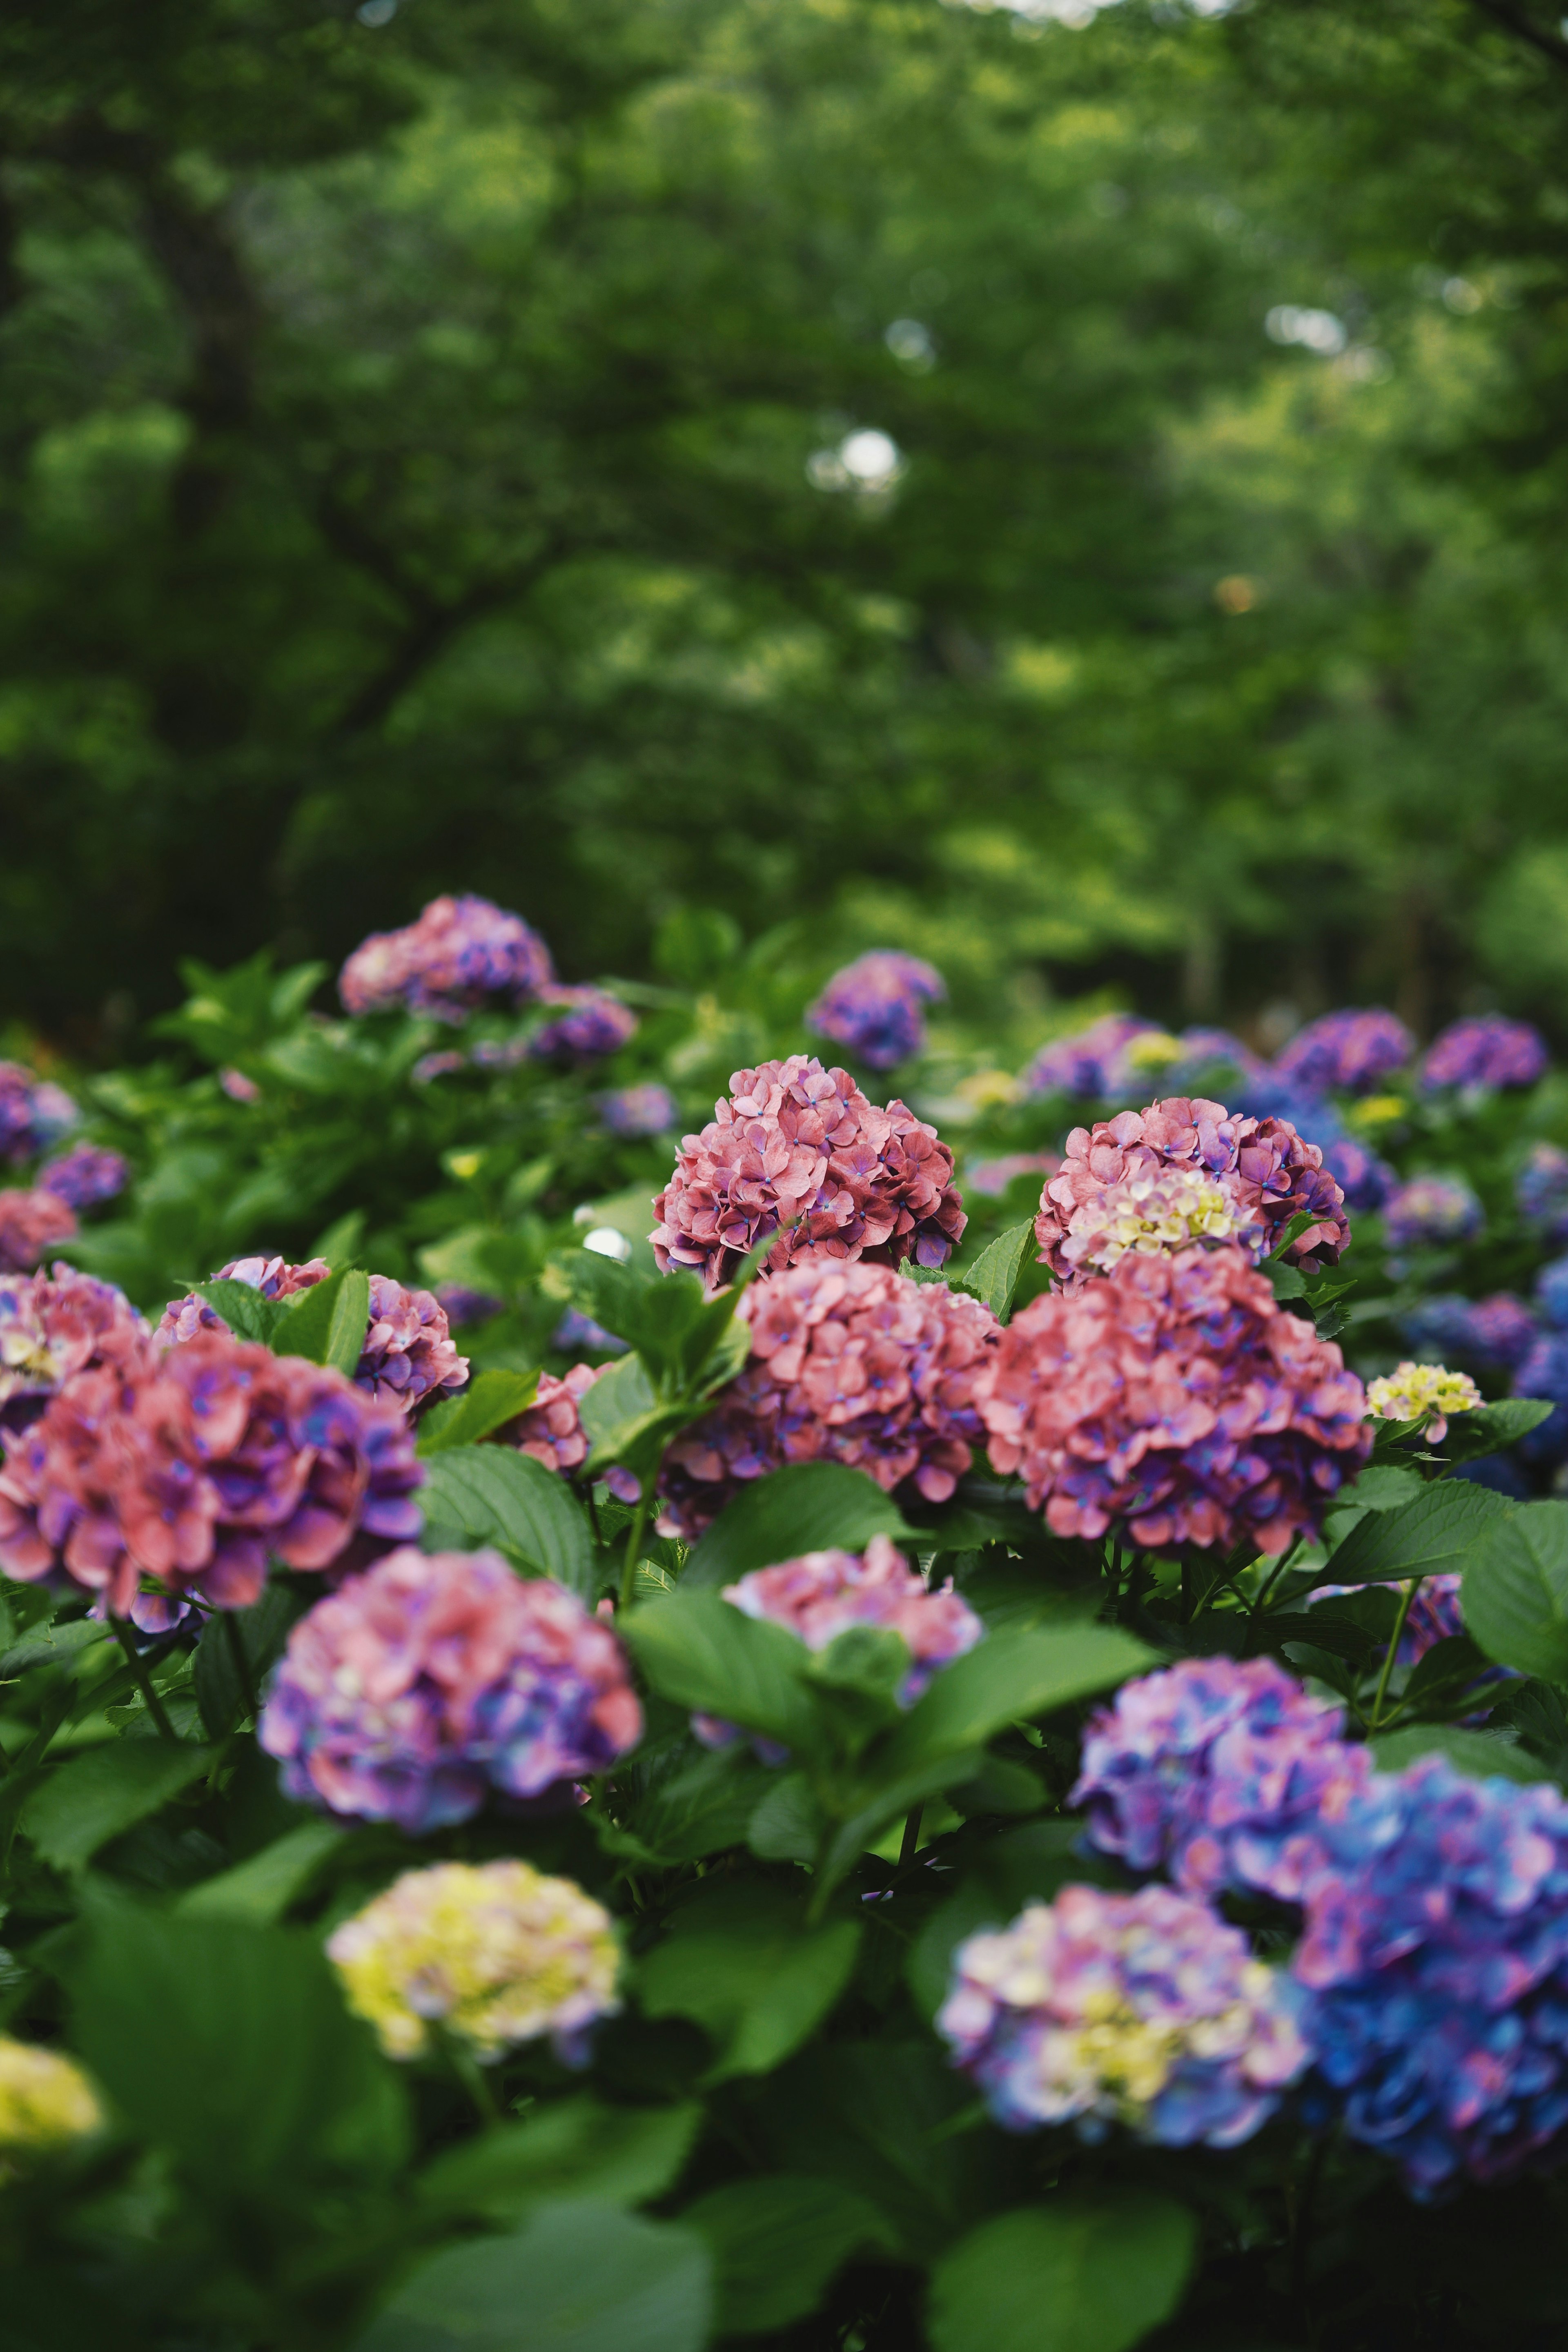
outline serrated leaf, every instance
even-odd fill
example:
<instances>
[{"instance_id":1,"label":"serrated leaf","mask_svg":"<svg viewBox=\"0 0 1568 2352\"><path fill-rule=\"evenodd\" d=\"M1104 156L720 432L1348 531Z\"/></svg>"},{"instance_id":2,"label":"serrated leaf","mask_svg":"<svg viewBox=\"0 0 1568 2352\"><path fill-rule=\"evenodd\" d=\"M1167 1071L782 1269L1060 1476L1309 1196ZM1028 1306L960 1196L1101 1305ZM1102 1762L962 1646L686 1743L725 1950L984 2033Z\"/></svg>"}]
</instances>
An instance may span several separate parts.
<instances>
[{"instance_id":1,"label":"serrated leaf","mask_svg":"<svg viewBox=\"0 0 1568 2352\"><path fill-rule=\"evenodd\" d=\"M231 1279L214 1278L193 1285L194 1291L214 1307L237 1338L270 1346L274 1330L286 1310L286 1302L271 1300L252 1286Z\"/></svg>"},{"instance_id":2,"label":"serrated leaf","mask_svg":"<svg viewBox=\"0 0 1568 2352\"><path fill-rule=\"evenodd\" d=\"M531 1456L496 1444L449 1447L428 1459L421 1498L426 1519L422 1541L426 1550L499 1545L518 1555L538 1572L552 1577L589 1602L596 1598L597 1580L591 1525L563 1478Z\"/></svg>"},{"instance_id":3,"label":"serrated leaf","mask_svg":"<svg viewBox=\"0 0 1568 2352\"><path fill-rule=\"evenodd\" d=\"M533 1405L541 1373L492 1368L477 1374L462 1391L439 1402L426 1411L420 1420L416 1452L421 1459L458 1446L477 1444Z\"/></svg>"},{"instance_id":4,"label":"serrated leaf","mask_svg":"<svg viewBox=\"0 0 1568 2352\"><path fill-rule=\"evenodd\" d=\"M89 1616L45 1624L26 1633L0 1655L0 1680L9 1681L36 1667L69 1664L89 1649L114 1638L103 1622Z\"/></svg>"},{"instance_id":5,"label":"serrated leaf","mask_svg":"<svg viewBox=\"0 0 1568 2352\"><path fill-rule=\"evenodd\" d=\"M589 1467L595 1468L619 1458L622 1449L631 1444L659 1409L659 1402L641 1358L634 1353L606 1367L579 1401L580 1419L592 1448Z\"/></svg>"},{"instance_id":6,"label":"serrated leaf","mask_svg":"<svg viewBox=\"0 0 1568 2352\"><path fill-rule=\"evenodd\" d=\"M1010 1722L1035 1718L1116 1685L1158 1663L1153 1653L1120 1629L1076 1622L1049 1630L1038 1628L1014 1633L994 1633L935 1675L929 1688L880 1752L878 1766L890 1778L934 1754L980 1745Z\"/></svg>"},{"instance_id":7,"label":"serrated leaf","mask_svg":"<svg viewBox=\"0 0 1568 2352\"><path fill-rule=\"evenodd\" d=\"M1373 1512L1360 1520L1330 1559L1324 1580L1346 1584L1407 1580L1412 1576L1455 1572L1487 1525L1510 1512L1510 1505L1496 1493L1468 1482L1445 1480L1426 1486L1418 1498L1394 1510Z\"/></svg>"},{"instance_id":8,"label":"serrated leaf","mask_svg":"<svg viewBox=\"0 0 1568 2352\"><path fill-rule=\"evenodd\" d=\"M1035 1240L1033 1222L1026 1222L1005 1230L984 1249L970 1268L956 1278L958 1286L987 1306L1001 1322L1005 1322L1030 1246Z\"/></svg>"},{"instance_id":9,"label":"serrated leaf","mask_svg":"<svg viewBox=\"0 0 1568 2352\"><path fill-rule=\"evenodd\" d=\"M1512 1398L1498 1401L1469 1412L1451 1416L1441 1450L1446 1460L1456 1464L1480 1458L1513 1444L1544 1422L1555 1408L1550 1400Z\"/></svg>"},{"instance_id":10,"label":"serrated leaf","mask_svg":"<svg viewBox=\"0 0 1568 2352\"><path fill-rule=\"evenodd\" d=\"M1568 1683L1568 1505L1551 1500L1522 1505L1494 1519L1470 1550L1464 1568L1461 1603L1466 1627L1493 1661L1552 1683Z\"/></svg>"},{"instance_id":11,"label":"serrated leaf","mask_svg":"<svg viewBox=\"0 0 1568 2352\"><path fill-rule=\"evenodd\" d=\"M919 1541L921 1534L906 1523L900 1509L868 1474L834 1462L791 1464L743 1486L692 1549L681 1579L688 1590L723 1585L758 1569L823 1548L861 1550L873 1534L884 1533L898 1540Z\"/></svg>"},{"instance_id":12,"label":"serrated leaf","mask_svg":"<svg viewBox=\"0 0 1568 2352\"><path fill-rule=\"evenodd\" d=\"M997 2216L972 2232L939 2262L932 2274L928 2326L934 2352L1128 2352L1174 2310L1184 2287L1195 2251L1196 2222L1192 2211L1172 2200L1129 2189L1052 2196L1046 2203Z\"/></svg>"},{"instance_id":13,"label":"serrated leaf","mask_svg":"<svg viewBox=\"0 0 1568 2352\"><path fill-rule=\"evenodd\" d=\"M700 1759L658 1784L635 1814L630 1826L647 1849L672 1864L690 1863L746 1842L753 1812L776 1784L779 1776L758 1763L742 1746L701 1756Z\"/></svg>"},{"instance_id":14,"label":"serrated leaf","mask_svg":"<svg viewBox=\"0 0 1568 2352\"><path fill-rule=\"evenodd\" d=\"M359 1269L342 1267L286 1302L276 1325L270 1344L279 1354L299 1357L337 1369L352 1379L363 1351L369 1324L370 1295L368 1276Z\"/></svg>"},{"instance_id":15,"label":"serrated leaf","mask_svg":"<svg viewBox=\"0 0 1568 2352\"><path fill-rule=\"evenodd\" d=\"M77 1756L59 1767L30 1796L21 1813L21 1825L45 1861L69 1874L83 1868L100 1848L159 1810L209 1769L215 1750L205 1747L139 1739L113 1741Z\"/></svg>"}]
</instances>

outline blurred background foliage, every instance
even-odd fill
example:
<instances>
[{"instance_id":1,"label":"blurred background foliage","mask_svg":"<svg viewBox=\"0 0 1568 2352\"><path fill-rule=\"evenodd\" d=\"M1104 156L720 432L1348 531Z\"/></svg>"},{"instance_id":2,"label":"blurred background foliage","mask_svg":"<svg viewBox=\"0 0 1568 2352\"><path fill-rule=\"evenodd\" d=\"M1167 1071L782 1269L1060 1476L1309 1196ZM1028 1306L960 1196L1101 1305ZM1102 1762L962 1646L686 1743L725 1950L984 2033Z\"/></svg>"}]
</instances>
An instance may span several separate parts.
<instances>
[{"instance_id":1,"label":"blurred background foliage","mask_svg":"<svg viewBox=\"0 0 1568 2352\"><path fill-rule=\"evenodd\" d=\"M912 0L12 0L0 26L0 908L5 1013L76 1055L108 1056L178 994L178 958L338 957L443 888L479 888L542 928L565 974L647 975L660 924L703 906L830 962L869 943L908 944L947 972L960 1015L1039 1034L1059 999L1113 994L1166 1020L1229 1013L1268 1044L1327 1003L1381 997L1419 1028L1499 1002L1568 1033L1568 39L1532 0L1032 0L1028 12Z\"/></svg>"}]
</instances>

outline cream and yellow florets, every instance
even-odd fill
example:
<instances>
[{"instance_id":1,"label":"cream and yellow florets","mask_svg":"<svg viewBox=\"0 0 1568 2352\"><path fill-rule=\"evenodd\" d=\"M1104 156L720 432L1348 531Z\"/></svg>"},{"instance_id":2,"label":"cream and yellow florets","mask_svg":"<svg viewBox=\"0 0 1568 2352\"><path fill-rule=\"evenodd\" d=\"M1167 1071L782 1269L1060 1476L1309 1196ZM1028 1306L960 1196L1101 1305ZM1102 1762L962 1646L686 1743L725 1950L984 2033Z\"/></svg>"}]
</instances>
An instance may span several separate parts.
<instances>
[{"instance_id":1,"label":"cream and yellow florets","mask_svg":"<svg viewBox=\"0 0 1568 2352\"><path fill-rule=\"evenodd\" d=\"M1430 1435L1438 1439L1445 1433L1447 1416L1479 1409L1485 1401L1470 1375L1438 1365L1405 1361L1398 1365L1394 1374L1373 1379L1366 1390L1369 1416L1401 1421L1427 1420Z\"/></svg>"},{"instance_id":2,"label":"cream and yellow florets","mask_svg":"<svg viewBox=\"0 0 1568 2352\"><path fill-rule=\"evenodd\" d=\"M0 2036L0 2179L15 2169L17 2158L54 2151L100 2129L104 2120L101 2105L90 2083L74 2061L58 2052Z\"/></svg>"},{"instance_id":3,"label":"cream and yellow florets","mask_svg":"<svg viewBox=\"0 0 1568 2352\"><path fill-rule=\"evenodd\" d=\"M1129 1252L1156 1253L1178 1250L1196 1242L1255 1241L1258 1230L1249 1210L1230 1192L1208 1176L1185 1171L1135 1176L1112 1188L1075 1217L1065 1254L1081 1267L1107 1273Z\"/></svg>"},{"instance_id":4,"label":"cream and yellow florets","mask_svg":"<svg viewBox=\"0 0 1568 2352\"><path fill-rule=\"evenodd\" d=\"M351 2006L374 2025L388 2055L411 2060L429 2047L432 2024L467 2043L482 2061L493 2061L519 2043L548 2033L561 2056L574 2062L591 2024L616 2011L619 1951L609 1915L571 1880L542 1875L520 1860L477 1865L448 1864L409 1873L334 1932L326 1948L341 1974Z\"/></svg>"}]
</instances>

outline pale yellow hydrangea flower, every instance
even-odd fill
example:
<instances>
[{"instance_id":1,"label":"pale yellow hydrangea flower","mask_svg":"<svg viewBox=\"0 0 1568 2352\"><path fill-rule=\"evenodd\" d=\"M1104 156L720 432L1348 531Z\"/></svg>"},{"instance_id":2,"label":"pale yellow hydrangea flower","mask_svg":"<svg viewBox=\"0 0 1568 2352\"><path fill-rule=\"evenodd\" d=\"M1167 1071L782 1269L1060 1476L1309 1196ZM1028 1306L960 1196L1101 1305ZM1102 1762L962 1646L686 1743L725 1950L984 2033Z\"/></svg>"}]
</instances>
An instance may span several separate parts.
<instances>
[{"instance_id":1,"label":"pale yellow hydrangea flower","mask_svg":"<svg viewBox=\"0 0 1568 2352\"><path fill-rule=\"evenodd\" d=\"M388 2055L411 2060L427 2049L436 2022L489 2063L522 2042L549 2033L560 2056L575 2060L589 2025L620 2007L615 1992L620 1956L610 1916L573 1881L542 1875L521 1861L502 1860L478 1866L453 1863L408 1873L332 1934L326 1949L342 1975L350 2005L374 2025Z\"/></svg>"},{"instance_id":2,"label":"pale yellow hydrangea flower","mask_svg":"<svg viewBox=\"0 0 1568 2352\"><path fill-rule=\"evenodd\" d=\"M1107 1273L1130 1251L1151 1253L1181 1249L1194 1242L1250 1241L1256 1234L1252 1213L1213 1178L1181 1169L1130 1178L1080 1208L1073 1216L1063 1255L1079 1266Z\"/></svg>"},{"instance_id":3,"label":"pale yellow hydrangea flower","mask_svg":"<svg viewBox=\"0 0 1568 2352\"><path fill-rule=\"evenodd\" d=\"M55 2051L0 2035L0 2179L13 2172L16 2157L56 2150L100 2128L105 2119L98 2096L81 2069L69 2058Z\"/></svg>"},{"instance_id":4,"label":"pale yellow hydrangea flower","mask_svg":"<svg viewBox=\"0 0 1568 2352\"><path fill-rule=\"evenodd\" d=\"M1187 1050L1180 1037L1156 1030L1140 1033L1129 1040L1123 1050L1123 1058L1131 1068L1145 1072L1157 1073L1182 1060Z\"/></svg>"},{"instance_id":5,"label":"pale yellow hydrangea flower","mask_svg":"<svg viewBox=\"0 0 1568 2352\"><path fill-rule=\"evenodd\" d=\"M1470 1375L1437 1365L1401 1362L1393 1375L1377 1377L1367 1385L1368 1416L1414 1422L1429 1417L1426 1433L1435 1441L1440 1441L1447 1430L1447 1416L1478 1409L1486 1402Z\"/></svg>"}]
</instances>

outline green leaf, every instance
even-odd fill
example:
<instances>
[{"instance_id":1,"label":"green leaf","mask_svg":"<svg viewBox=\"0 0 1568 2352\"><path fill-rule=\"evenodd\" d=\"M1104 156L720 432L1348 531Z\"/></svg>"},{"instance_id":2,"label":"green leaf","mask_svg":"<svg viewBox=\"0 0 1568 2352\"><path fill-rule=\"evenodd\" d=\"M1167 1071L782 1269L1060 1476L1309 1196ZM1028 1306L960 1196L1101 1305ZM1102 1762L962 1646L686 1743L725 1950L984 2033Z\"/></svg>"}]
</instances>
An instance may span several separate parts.
<instances>
[{"instance_id":1,"label":"green leaf","mask_svg":"<svg viewBox=\"0 0 1568 2352\"><path fill-rule=\"evenodd\" d=\"M287 1303L268 1298L255 1286L236 1280L216 1278L193 1285L195 1294L207 1300L237 1339L271 1345L274 1331L286 1310Z\"/></svg>"},{"instance_id":2,"label":"green leaf","mask_svg":"<svg viewBox=\"0 0 1568 2352\"><path fill-rule=\"evenodd\" d=\"M995 1633L936 1675L927 1691L880 1752L879 1765L890 1778L934 1754L978 1746L1012 1721L1031 1719L1114 1685L1156 1663L1153 1652L1116 1628L1074 1622L1053 1629L1038 1628L1013 1633Z\"/></svg>"},{"instance_id":3,"label":"green leaf","mask_svg":"<svg viewBox=\"0 0 1568 2352\"><path fill-rule=\"evenodd\" d=\"M429 1459L421 1497L426 1518L422 1541L426 1549L471 1549L482 1544L498 1544L517 1554L539 1573L552 1576L589 1602L597 1597L597 1578L591 1527L563 1478L529 1455L498 1444L452 1446Z\"/></svg>"},{"instance_id":4,"label":"green leaf","mask_svg":"<svg viewBox=\"0 0 1568 2352\"><path fill-rule=\"evenodd\" d=\"M721 1586L753 1570L814 1550L836 1547L853 1551L862 1549L872 1535L881 1533L899 1540L919 1541L920 1532L908 1525L895 1504L868 1475L838 1463L817 1462L790 1465L744 1486L695 1546L681 1579L687 1589Z\"/></svg>"},{"instance_id":5,"label":"green leaf","mask_svg":"<svg viewBox=\"0 0 1568 2352\"><path fill-rule=\"evenodd\" d=\"M676 2224L648 2221L597 2202L572 2201L542 2206L517 2233L458 2243L423 2263L400 2286L378 2319L355 2342L353 2352L700 2352L708 2336L711 2305L710 2265L705 2242L696 2232Z\"/></svg>"},{"instance_id":6,"label":"green leaf","mask_svg":"<svg viewBox=\"0 0 1568 2352\"><path fill-rule=\"evenodd\" d=\"M204 1625L195 1655L194 1685L203 1723L210 1738L220 1739L248 1712L247 1697L236 1665L230 1625L237 1631L248 1664L251 1688L259 1694L268 1670L285 1646L290 1630L310 1603L303 1595L281 1583L268 1583L256 1605L245 1611L213 1613Z\"/></svg>"},{"instance_id":7,"label":"green leaf","mask_svg":"<svg viewBox=\"0 0 1568 2352\"><path fill-rule=\"evenodd\" d=\"M764 2333L787 2326L814 2312L841 2264L862 2244L886 2244L890 2232L868 2201L831 2183L803 2177L776 2175L737 2182L712 2190L682 2211L681 2221L707 2240L712 2260L716 2297L715 2330L722 2336Z\"/></svg>"},{"instance_id":8,"label":"green leaf","mask_svg":"<svg viewBox=\"0 0 1568 2352\"><path fill-rule=\"evenodd\" d=\"M806 1775L801 1772L770 1773L772 1785L757 1803L747 1825L746 1843L760 1859L813 1864L817 1853L826 1822Z\"/></svg>"},{"instance_id":9,"label":"green leaf","mask_svg":"<svg viewBox=\"0 0 1568 2352\"><path fill-rule=\"evenodd\" d=\"M1387 1512L1420 1499L1426 1490L1425 1482L1415 1469L1390 1464L1370 1464L1351 1485L1342 1488L1334 1498L1334 1512L1353 1507L1364 1511Z\"/></svg>"},{"instance_id":10,"label":"green leaf","mask_svg":"<svg viewBox=\"0 0 1568 2352\"><path fill-rule=\"evenodd\" d=\"M363 1351L369 1324L370 1304L369 1276L361 1270L344 1266L288 1301L275 1328L271 1343L278 1354L301 1357L317 1363L332 1366L352 1379Z\"/></svg>"},{"instance_id":11,"label":"green leaf","mask_svg":"<svg viewBox=\"0 0 1568 2352\"><path fill-rule=\"evenodd\" d=\"M1426 1486L1417 1498L1391 1511L1373 1511L1360 1520L1331 1557L1324 1580L1348 1584L1405 1580L1418 1575L1454 1572L1484 1528L1514 1507L1495 1493L1467 1481L1446 1480Z\"/></svg>"},{"instance_id":12,"label":"green leaf","mask_svg":"<svg viewBox=\"0 0 1568 2352\"><path fill-rule=\"evenodd\" d=\"M1451 1416L1441 1449L1444 1459L1456 1464L1482 1457L1515 1443L1547 1419L1555 1408L1550 1400L1512 1398L1495 1402L1469 1412Z\"/></svg>"},{"instance_id":13,"label":"green leaf","mask_svg":"<svg viewBox=\"0 0 1568 2352\"><path fill-rule=\"evenodd\" d=\"M408 2119L402 2084L376 2048L369 2028L347 2010L332 1969L315 1938L228 1919L161 1915L100 1894L86 1906L92 1929L87 1955L74 1979L76 2045L133 2129L175 2153L195 2194L218 2203L233 2198L308 2209L332 2178L386 2179L401 2168L408 2147Z\"/></svg>"},{"instance_id":14,"label":"green leaf","mask_svg":"<svg viewBox=\"0 0 1568 2352\"><path fill-rule=\"evenodd\" d=\"M988 1841L972 1855L961 1886L930 1916L910 1947L905 1971L911 1993L924 2016L932 2017L947 1993L952 1952L960 1942L981 1928L1008 1926L1030 1901L1049 1902L1068 1883L1097 1883L1107 1874L1103 1864L1075 1853L1082 1825L1077 1821L1055 1820L1030 1824Z\"/></svg>"},{"instance_id":15,"label":"green leaf","mask_svg":"<svg viewBox=\"0 0 1568 2352\"><path fill-rule=\"evenodd\" d=\"M227 1917L261 1925L273 1924L302 1895L328 1857L344 1842L350 1832L335 1822L307 1822L232 1868L202 1882L184 1894L176 1906L181 1916Z\"/></svg>"},{"instance_id":16,"label":"green leaf","mask_svg":"<svg viewBox=\"0 0 1568 2352\"><path fill-rule=\"evenodd\" d=\"M707 2082L770 2072L807 2039L837 2002L850 1979L862 1930L859 1919L839 1920L811 1929L804 1925L804 1906L789 1891L754 1883L724 1883L704 1887L675 1913L666 1939L644 1958L637 1973L641 2007L651 2016L679 2015L691 2019L707 2032L717 2051Z\"/></svg>"},{"instance_id":17,"label":"green leaf","mask_svg":"<svg viewBox=\"0 0 1568 2352\"><path fill-rule=\"evenodd\" d=\"M87 1616L45 1624L27 1632L0 1655L0 1680L10 1682L33 1668L70 1664L86 1651L114 1638L103 1622Z\"/></svg>"},{"instance_id":18,"label":"green leaf","mask_svg":"<svg viewBox=\"0 0 1568 2352\"><path fill-rule=\"evenodd\" d=\"M1005 1323L1027 1253L1035 1239L1032 1221L1005 1229L981 1252L973 1265L955 1279L958 1286L986 1305L1000 1321Z\"/></svg>"},{"instance_id":19,"label":"green leaf","mask_svg":"<svg viewBox=\"0 0 1568 2352\"><path fill-rule=\"evenodd\" d=\"M1461 1599L1465 1625L1490 1659L1551 1683L1568 1683L1568 1504L1542 1500L1516 1507L1507 1516L1495 1518L1475 1544L1465 1563Z\"/></svg>"},{"instance_id":20,"label":"green leaf","mask_svg":"<svg viewBox=\"0 0 1568 2352\"><path fill-rule=\"evenodd\" d=\"M798 1638L780 1626L752 1618L714 1593L680 1591L632 1611L618 1629L657 1692L680 1706L720 1716L805 1753L821 1724L804 1678L811 1656Z\"/></svg>"},{"instance_id":21,"label":"green leaf","mask_svg":"<svg viewBox=\"0 0 1568 2352\"><path fill-rule=\"evenodd\" d=\"M665 2194L679 2175L703 2117L697 2102L660 2107L616 2107L584 2093L545 2105L521 2123L504 2124L438 2154L418 2177L416 2186L422 2203L444 2213L472 2215L497 2224L515 2223L542 2200L584 2197L618 2207L640 2204Z\"/></svg>"},{"instance_id":22,"label":"green leaf","mask_svg":"<svg viewBox=\"0 0 1568 2352\"><path fill-rule=\"evenodd\" d=\"M578 1402L583 1428L590 1439L595 1460L614 1458L618 1441L626 1432L638 1428L657 1410L659 1402L641 1358L635 1353L607 1366Z\"/></svg>"},{"instance_id":23,"label":"green leaf","mask_svg":"<svg viewBox=\"0 0 1568 2352\"><path fill-rule=\"evenodd\" d=\"M647 1847L672 1864L689 1863L745 1842L755 1810L777 1784L779 1776L757 1762L745 1748L739 1744L722 1751L705 1755L679 1772L658 1783L632 1819L631 1828Z\"/></svg>"},{"instance_id":24,"label":"green leaf","mask_svg":"<svg viewBox=\"0 0 1568 2352\"><path fill-rule=\"evenodd\" d=\"M79 1871L100 1847L159 1810L209 1769L215 1752L206 1747L172 1744L160 1740L115 1740L74 1758L58 1768L30 1796L21 1813L21 1825L45 1861L65 1873Z\"/></svg>"},{"instance_id":25,"label":"green leaf","mask_svg":"<svg viewBox=\"0 0 1568 2352\"><path fill-rule=\"evenodd\" d=\"M1132 2191L1059 2196L1042 2205L1005 2213L984 2223L944 2256L932 2273L928 2326L934 2352L1128 2352L1175 2310L1194 2259L1196 2233L1194 2215L1170 2199Z\"/></svg>"},{"instance_id":26,"label":"green leaf","mask_svg":"<svg viewBox=\"0 0 1568 2352\"><path fill-rule=\"evenodd\" d=\"M1518 1746L1482 1731L1449 1725L1416 1725L1398 1729L1379 1737L1371 1743L1379 1770L1396 1773L1426 1755L1442 1755L1459 1771L1472 1778L1500 1777L1522 1783L1553 1779L1550 1769Z\"/></svg>"},{"instance_id":27,"label":"green leaf","mask_svg":"<svg viewBox=\"0 0 1568 2352\"><path fill-rule=\"evenodd\" d=\"M479 1372L462 1391L438 1402L425 1413L419 1424L416 1453L422 1459L458 1446L477 1444L531 1406L538 1391L539 1371L525 1372L496 1368Z\"/></svg>"}]
</instances>

